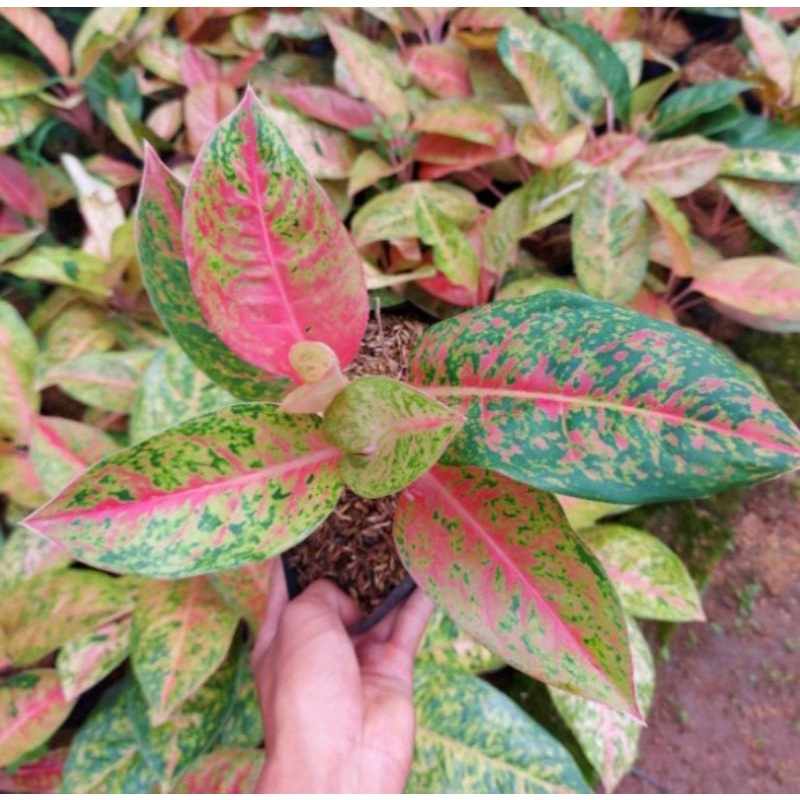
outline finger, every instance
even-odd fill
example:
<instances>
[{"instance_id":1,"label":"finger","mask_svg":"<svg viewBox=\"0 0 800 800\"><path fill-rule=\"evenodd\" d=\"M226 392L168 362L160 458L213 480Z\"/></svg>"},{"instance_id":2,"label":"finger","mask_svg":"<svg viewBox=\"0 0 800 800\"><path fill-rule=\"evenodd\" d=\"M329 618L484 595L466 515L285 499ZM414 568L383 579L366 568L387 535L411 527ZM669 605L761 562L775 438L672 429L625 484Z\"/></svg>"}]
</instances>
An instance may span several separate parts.
<instances>
[{"instance_id":1,"label":"finger","mask_svg":"<svg viewBox=\"0 0 800 800\"><path fill-rule=\"evenodd\" d=\"M265 616L255 644L252 656L252 662L254 666L258 665L263 655L270 646L275 637L282 614L288 603L288 593L283 568L280 557L276 557L270 563L269 587L267 599Z\"/></svg>"},{"instance_id":2,"label":"finger","mask_svg":"<svg viewBox=\"0 0 800 800\"><path fill-rule=\"evenodd\" d=\"M363 633L353 637L353 640L356 645L367 644L381 644L387 642L390 636L403 603L401 603L386 614L387 615L375 625Z\"/></svg>"},{"instance_id":3,"label":"finger","mask_svg":"<svg viewBox=\"0 0 800 800\"><path fill-rule=\"evenodd\" d=\"M388 642L413 657L417 650L428 623L434 607L433 603L421 589L417 588L410 596L399 610L389 637Z\"/></svg>"},{"instance_id":4,"label":"finger","mask_svg":"<svg viewBox=\"0 0 800 800\"><path fill-rule=\"evenodd\" d=\"M345 628L357 622L362 615L358 605L354 600L331 581L325 579L321 579L314 582L297 598L290 603L294 607L314 606L318 612L331 615Z\"/></svg>"}]
</instances>

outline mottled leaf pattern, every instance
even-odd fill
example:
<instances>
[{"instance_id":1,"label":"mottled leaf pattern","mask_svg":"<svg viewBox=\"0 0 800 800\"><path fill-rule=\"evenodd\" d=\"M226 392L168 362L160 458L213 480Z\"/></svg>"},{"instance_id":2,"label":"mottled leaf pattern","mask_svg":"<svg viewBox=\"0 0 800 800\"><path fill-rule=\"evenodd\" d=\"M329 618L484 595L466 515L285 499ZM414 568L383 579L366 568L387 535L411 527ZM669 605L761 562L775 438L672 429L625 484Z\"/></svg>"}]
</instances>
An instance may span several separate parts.
<instances>
[{"instance_id":1,"label":"mottled leaf pattern","mask_svg":"<svg viewBox=\"0 0 800 800\"><path fill-rule=\"evenodd\" d=\"M800 154L766 149L736 149L729 152L722 161L719 172L721 176L728 177L791 183L800 182Z\"/></svg>"},{"instance_id":2,"label":"mottled leaf pattern","mask_svg":"<svg viewBox=\"0 0 800 800\"><path fill-rule=\"evenodd\" d=\"M104 297L110 294L110 288L106 279L108 268L102 259L86 251L64 247L41 246L31 251L20 259L4 264L1 269L26 280L35 280L77 288L94 295Z\"/></svg>"},{"instance_id":3,"label":"mottled leaf pattern","mask_svg":"<svg viewBox=\"0 0 800 800\"><path fill-rule=\"evenodd\" d=\"M57 793L61 791L61 784L64 766L69 748L65 747L59 747L49 751L44 755L31 761L26 761L14 769L13 774L0 770L0 791L14 794L19 793L33 794L44 793Z\"/></svg>"},{"instance_id":4,"label":"mottled leaf pattern","mask_svg":"<svg viewBox=\"0 0 800 800\"><path fill-rule=\"evenodd\" d=\"M655 218L667 249L670 267L675 274L681 277L691 277L693 270L692 247L692 239L690 222L673 201L664 191L657 187L652 187L647 195L647 202ZM652 251L654 238L651 234L649 246Z\"/></svg>"},{"instance_id":5,"label":"mottled leaf pattern","mask_svg":"<svg viewBox=\"0 0 800 800\"><path fill-rule=\"evenodd\" d=\"M447 668L473 673L479 673L494 670L502 667L504 662L485 647L479 644L458 628L454 622L440 609L435 609L432 615L419 649L417 656L417 661L428 662Z\"/></svg>"},{"instance_id":6,"label":"mottled leaf pattern","mask_svg":"<svg viewBox=\"0 0 800 800\"><path fill-rule=\"evenodd\" d=\"M17 584L3 599L0 609L0 623L7 635L7 652L16 666L25 666L36 662L70 640L83 635L102 625L129 614L134 606L132 595L112 577L95 572L73 569L42 572L23 583Z\"/></svg>"},{"instance_id":7,"label":"mottled leaf pattern","mask_svg":"<svg viewBox=\"0 0 800 800\"><path fill-rule=\"evenodd\" d=\"M793 79L793 73L792 52L788 44L787 39L779 23L769 19L763 19L742 8L740 15L743 28L750 42L767 77L778 87L782 99L787 100L792 93Z\"/></svg>"},{"instance_id":8,"label":"mottled leaf pattern","mask_svg":"<svg viewBox=\"0 0 800 800\"><path fill-rule=\"evenodd\" d=\"M612 582L626 612L634 617L676 622L704 620L704 616L697 591L685 567L678 557L658 539L644 531L618 524L605 524L582 529L579 535L601 563Z\"/></svg>"},{"instance_id":9,"label":"mottled leaf pattern","mask_svg":"<svg viewBox=\"0 0 800 800\"><path fill-rule=\"evenodd\" d=\"M150 709L150 718L154 727L167 721L178 706L197 691L216 670L227 655L239 616L226 605L205 576L179 581L154 581L140 596L133 618L131 641L131 659L134 672Z\"/></svg>"},{"instance_id":10,"label":"mottled leaf pattern","mask_svg":"<svg viewBox=\"0 0 800 800\"><path fill-rule=\"evenodd\" d=\"M187 419L205 414L238 402L232 395L212 382L204 373L199 370L184 352L173 343L155 354L142 376L140 388L131 413L129 433L131 443L139 442Z\"/></svg>"},{"instance_id":11,"label":"mottled leaf pattern","mask_svg":"<svg viewBox=\"0 0 800 800\"><path fill-rule=\"evenodd\" d=\"M400 556L419 585L469 634L513 666L541 680L589 698L635 713L623 611L601 566L570 529L555 496L482 469L435 467L401 494L395 517L394 534Z\"/></svg>"},{"instance_id":12,"label":"mottled leaf pattern","mask_svg":"<svg viewBox=\"0 0 800 800\"><path fill-rule=\"evenodd\" d=\"M591 793L577 767L564 747L507 697L477 677L432 665L419 664L415 670L414 689L417 720L414 758L405 793L508 793L512 794Z\"/></svg>"},{"instance_id":13,"label":"mottled leaf pattern","mask_svg":"<svg viewBox=\"0 0 800 800\"><path fill-rule=\"evenodd\" d=\"M193 794L251 794L255 792L258 779L264 764L265 754L263 750L238 748L220 748L203 756L195 762L176 784L170 788L171 792Z\"/></svg>"},{"instance_id":14,"label":"mottled leaf pattern","mask_svg":"<svg viewBox=\"0 0 800 800\"><path fill-rule=\"evenodd\" d=\"M631 299L640 287L647 270L648 254L646 215L645 205L640 195L611 170L601 170L590 180L578 201L572 221L573 262L579 283L592 296L621 303Z\"/></svg>"},{"instance_id":15,"label":"mottled leaf pattern","mask_svg":"<svg viewBox=\"0 0 800 800\"><path fill-rule=\"evenodd\" d=\"M20 672L0 682L0 767L10 764L48 740L68 716L73 704L64 698L58 675L53 669L40 669Z\"/></svg>"},{"instance_id":16,"label":"mottled leaf pattern","mask_svg":"<svg viewBox=\"0 0 800 800\"><path fill-rule=\"evenodd\" d=\"M342 489L337 467L341 454L323 438L315 417L280 414L272 405L242 404L194 419L108 458L26 520L26 525L64 544L75 556L93 565L157 577L182 577L235 567L276 555L307 536L331 513Z\"/></svg>"},{"instance_id":17,"label":"mottled leaf pattern","mask_svg":"<svg viewBox=\"0 0 800 800\"><path fill-rule=\"evenodd\" d=\"M22 527L17 527L0 545L0 591L4 594L14 585L24 581L38 573L63 567L69 563L70 557L63 547L34 532Z\"/></svg>"},{"instance_id":18,"label":"mottled leaf pattern","mask_svg":"<svg viewBox=\"0 0 800 800\"><path fill-rule=\"evenodd\" d=\"M444 135L489 146L498 145L506 131L506 124L502 115L491 104L470 100L449 100L430 103L416 115L413 126L414 131Z\"/></svg>"},{"instance_id":19,"label":"mottled leaf pattern","mask_svg":"<svg viewBox=\"0 0 800 800\"><path fill-rule=\"evenodd\" d=\"M338 394L326 411L323 426L324 435L344 454L341 464L341 473L345 483L359 495L370 498L386 496L402 489L422 474L436 462L461 425L460 417L447 407L415 389L397 381L379 376L357 378Z\"/></svg>"},{"instance_id":20,"label":"mottled leaf pattern","mask_svg":"<svg viewBox=\"0 0 800 800\"><path fill-rule=\"evenodd\" d=\"M589 761L599 774L606 792L613 792L619 782L634 765L638 755L638 742L643 729L641 724L627 716L601 705L549 687L550 694L556 707L573 732ZM635 623L628 621L628 633L630 638L637 700L645 716L651 705L655 681L655 668L649 647Z\"/></svg>"},{"instance_id":21,"label":"mottled leaf pattern","mask_svg":"<svg viewBox=\"0 0 800 800\"><path fill-rule=\"evenodd\" d=\"M613 503L642 503L705 495L729 486L753 483L796 467L800 459L800 433L762 389L717 349L678 327L574 293L553 292L516 300L497 302L436 324L425 332L410 362L410 380L431 395L461 410L468 420L444 455L445 463L484 466L552 491Z\"/></svg>"},{"instance_id":22,"label":"mottled leaf pattern","mask_svg":"<svg viewBox=\"0 0 800 800\"><path fill-rule=\"evenodd\" d=\"M218 337L209 330L193 292L185 259L181 234L184 187L163 164L149 146L145 152L145 169L136 212L136 239L139 258L148 295L166 327L189 356L213 381L244 400L278 399L282 393L284 381L269 377L255 367L238 358Z\"/></svg>"},{"instance_id":23,"label":"mottled leaf pattern","mask_svg":"<svg viewBox=\"0 0 800 800\"><path fill-rule=\"evenodd\" d=\"M271 563L260 562L243 566L237 569L220 571L209 576L213 585L223 599L238 613L245 618L253 631L259 631L266 612L271 570Z\"/></svg>"},{"instance_id":24,"label":"mottled leaf pattern","mask_svg":"<svg viewBox=\"0 0 800 800\"><path fill-rule=\"evenodd\" d=\"M32 417L38 410L39 399L34 386L34 365L38 350L35 338L17 311L10 303L0 300L0 442L12 444L27 444L30 432Z\"/></svg>"},{"instance_id":25,"label":"mottled leaf pattern","mask_svg":"<svg viewBox=\"0 0 800 800\"><path fill-rule=\"evenodd\" d=\"M345 367L357 353L366 325L368 307L361 261L330 200L293 153L277 126L271 121L251 91L236 111L218 126L201 151L194 165L184 204L184 245L193 288L210 328L240 357L270 374L294 377L287 355L292 344L302 341L321 341L332 347Z\"/></svg>"},{"instance_id":26,"label":"mottled leaf pattern","mask_svg":"<svg viewBox=\"0 0 800 800\"><path fill-rule=\"evenodd\" d=\"M118 621L110 622L90 632L70 640L60 649L56 662L56 666L65 697L68 701L75 700L86 691L97 684L123 662L128 655L130 647L131 617L127 617Z\"/></svg>"}]
</instances>

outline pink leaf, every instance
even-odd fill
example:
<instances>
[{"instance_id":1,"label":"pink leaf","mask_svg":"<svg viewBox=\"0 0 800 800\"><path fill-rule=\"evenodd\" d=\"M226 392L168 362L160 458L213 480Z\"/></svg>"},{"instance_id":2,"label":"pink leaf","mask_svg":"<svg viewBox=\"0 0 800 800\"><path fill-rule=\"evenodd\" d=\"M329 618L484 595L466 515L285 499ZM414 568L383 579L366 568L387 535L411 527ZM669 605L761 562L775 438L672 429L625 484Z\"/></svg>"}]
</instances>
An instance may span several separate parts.
<instances>
[{"instance_id":1,"label":"pink leaf","mask_svg":"<svg viewBox=\"0 0 800 800\"><path fill-rule=\"evenodd\" d=\"M188 45L183 52L181 60L181 73L183 81L187 88L191 89L203 84L219 81L221 77L221 71L218 62L211 56L196 47Z\"/></svg>"},{"instance_id":2,"label":"pink leaf","mask_svg":"<svg viewBox=\"0 0 800 800\"><path fill-rule=\"evenodd\" d=\"M447 45L421 45L410 48L406 51L407 64L418 84L436 96L444 98L469 98L472 90L469 74L469 52L460 45Z\"/></svg>"},{"instance_id":3,"label":"pink leaf","mask_svg":"<svg viewBox=\"0 0 800 800\"><path fill-rule=\"evenodd\" d=\"M256 791L256 786L264 761L264 750L251 750L235 748L223 748L207 754L198 759L192 766L170 790L175 793L206 794L251 794Z\"/></svg>"},{"instance_id":4,"label":"pink leaf","mask_svg":"<svg viewBox=\"0 0 800 800\"><path fill-rule=\"evenodd\" d=\"M42 10L34 8L1 8L0 14L23 34L42 54L50 62L61 77L67 77L70 72L70 51L65 41L58 33L52 21Z\"/></svg>"},{"instance_id":5,"label":"pink leaf","mask_svg":"<svg viewBox=\"0 0 800 800\"><path fill-rule=\"evenodd\" d=\"M334 88L308 85L287 85L277 91L288 100L302 114L330 125L347 130L368 127L373 124L376 112L368 103L354 99Z\"/></svg>"},{"instance_id":6,"label":"pink leaf","mask_svg":"<svg viewBox=\"0 0 800 800\"><path fill-rule=\"evenodd\" d=\"M202 145L220 121L226 117L235 107L237 98L235 89L227 84L216 81L198 84L189 90L184 99L184 118L190 152L197 153Z\"/></svg>"},{"instance_id":7,"label":"pink leaf","mask_svg":"<svg viewBox=\"0 0 800 800\"><path fill-rule=\"evenodd\" d=\"M0 771L0 792L35 794L60 792L61 782L69 747L60 747L49 752L36 760L24 764L10 774Z\"/></svg>"},{"instance_id":8,"label":"pink leaf","mask_svg":"<svg viewBox=\"0 0 800 800\"><path fill-rule=\"evenodd\" d=\"M38 220L46 220L48 213L46 197L40 186L31 178L23 165L9 155L0 154L0 202L23 215Z\"/></svg>"}]
</instances>

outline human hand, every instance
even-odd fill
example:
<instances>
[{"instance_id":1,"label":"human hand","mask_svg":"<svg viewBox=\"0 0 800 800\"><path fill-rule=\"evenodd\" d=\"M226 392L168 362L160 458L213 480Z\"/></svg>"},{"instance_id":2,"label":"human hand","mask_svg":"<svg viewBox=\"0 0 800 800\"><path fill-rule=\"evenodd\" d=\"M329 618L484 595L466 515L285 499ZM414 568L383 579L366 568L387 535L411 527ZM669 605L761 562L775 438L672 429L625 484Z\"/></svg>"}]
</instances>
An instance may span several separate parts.
<instances>
[{"instance_id":1,"label":"human hand","mask_svg":"<svg viewBox=\"0 0 800 800\"><path fill-rule=\"evenodd\" d=\"M265 729L267 759L257 789L264 793L401 793L411 765L414 741L413 660L433 607L429 599L419 590L368 632L352 638L345 629L362 617L356 603L330 581L316 581L297 598L289 603L280 561L274 561L267 613L254 650L252 661Z\"/></svg>"}]
</instances>

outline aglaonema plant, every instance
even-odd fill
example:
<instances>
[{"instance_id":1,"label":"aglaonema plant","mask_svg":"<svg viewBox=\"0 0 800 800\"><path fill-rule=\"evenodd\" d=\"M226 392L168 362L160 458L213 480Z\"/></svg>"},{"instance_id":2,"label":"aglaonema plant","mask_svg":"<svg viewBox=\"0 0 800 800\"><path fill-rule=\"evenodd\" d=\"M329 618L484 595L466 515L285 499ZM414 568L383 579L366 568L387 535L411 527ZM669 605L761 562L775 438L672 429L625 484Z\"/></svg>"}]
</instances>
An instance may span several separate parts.
<instances>
[{"instance_id":1,"label":"aglaonema plant","mask_svg":"<svg viewBox=\"0 0 800 800\"><path fill-rule=\"evenodd\" d=\"M370 499L400 492L394 522L395 545L413 578L460 627L510 664L562 691L638 716L625 612L601 561L571 529L553 492L612 503L641 503L699 496L776 476L800 464L800 433L759 384L712 346L678 327L575 293L550 292L479 307L428 328L410 359L407 383L374 375L348 381L343 371L356 355L367 325L368 303L361 259L327 196L308 173L251 91L214 131L199 153L186 188L149 149L137 215L138 250L151 300L175 339L197 366L242 402L179 424L97 463L26 520L26 526L65 546L75 558L104 570L162 578L182 578L231 569L277 556L309 536L334 509L345 486Z\"/></svg>"}]
</instances>

